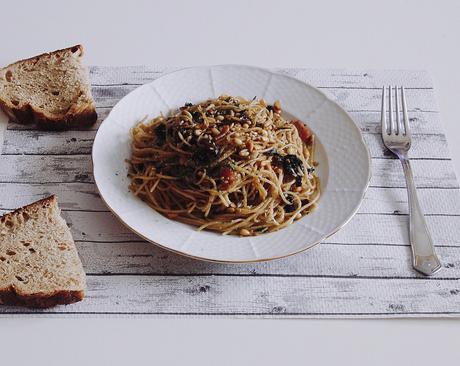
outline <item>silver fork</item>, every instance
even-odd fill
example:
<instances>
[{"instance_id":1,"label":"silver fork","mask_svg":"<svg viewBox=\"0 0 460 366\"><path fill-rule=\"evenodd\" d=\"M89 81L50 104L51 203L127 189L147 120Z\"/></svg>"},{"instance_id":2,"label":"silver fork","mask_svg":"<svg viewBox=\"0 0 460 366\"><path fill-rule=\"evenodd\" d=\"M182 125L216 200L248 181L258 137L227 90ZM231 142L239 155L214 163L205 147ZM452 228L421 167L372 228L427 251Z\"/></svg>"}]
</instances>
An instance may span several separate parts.
<instances>
[{"instance_id":1,"label":"silver fork","mask_svg":"<svg viewBox=\"0 0 460 366\"><path fill-rule=\"evenodd\" d=\"M418 271L428 276L433 274L441 268L441 264L436 254L426 222L418 200L411 167L408 156L408 152L411 146L411 137L404 87L400 88L402 111L402 122L401 119L401 114L398 87L394 87L394 97L395 111L393 110L392 89L391 85L388 89L388 102L389 106L388 117L389 122L387 125L386 94L386 88L383 86L382 97L381 126L384 145L393 153L398 157L402 164L405 176L408 194L410 224L409 229L411 249L412 249L412 263L414 268Z\"/></svg>"}]
</instances>

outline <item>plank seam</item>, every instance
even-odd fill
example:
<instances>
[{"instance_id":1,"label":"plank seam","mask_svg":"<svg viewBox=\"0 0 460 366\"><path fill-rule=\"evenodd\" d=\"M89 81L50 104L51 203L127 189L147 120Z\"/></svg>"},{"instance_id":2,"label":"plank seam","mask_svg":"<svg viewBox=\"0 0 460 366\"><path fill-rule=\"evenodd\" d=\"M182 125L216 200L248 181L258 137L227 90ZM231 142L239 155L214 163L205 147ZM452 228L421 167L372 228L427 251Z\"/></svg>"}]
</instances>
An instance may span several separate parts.
<instances>
[{"instance_id":1,"label":"plank seam","mask_svg":"<svg viewBox=\"0 0 460 366\"><path fill-rule=\"evenodd\" d=\"M387 276L389 277L380 276L338 275L309 275L293 274L261 273L241 274L243 273L180 273L176 274L172 273L128 273L121 272L119 273L86 273L87 276L94 277L116 277L114 276L127 277L131 276L140 277L144 276L147 277L241 277L245 278L248 277L252 278L256 277L271 278L322 278L354 280L372 280L376 279L383 280L414 280L437 281L455 281L460 279L460 277L421 277L399 276Z\"/></svg>"}]
</instances>

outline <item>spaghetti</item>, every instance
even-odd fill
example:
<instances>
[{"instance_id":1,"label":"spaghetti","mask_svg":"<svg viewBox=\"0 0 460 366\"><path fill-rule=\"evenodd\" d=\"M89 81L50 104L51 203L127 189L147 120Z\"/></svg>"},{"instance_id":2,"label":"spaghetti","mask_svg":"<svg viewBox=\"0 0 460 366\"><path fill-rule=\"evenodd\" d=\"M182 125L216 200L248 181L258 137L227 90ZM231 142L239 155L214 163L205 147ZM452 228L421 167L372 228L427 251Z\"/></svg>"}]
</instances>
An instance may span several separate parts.
<instances>
[{"instance_id":1,"label":"spaghetti","mask_svg":"<svg viewBox=\"0 0 460 366\"><path fill-rule=\"evenodd\" d=\"M315 174L314 147L314 136L301 121L289 121L283 118L279 101L269 106L263 99L250 101L243 98L224 95L195 105L188 103L168 117L162 115L150 121L141 121L132 130L132 153L128 175L131 179L130 190L153 208L170 219L197 226L199 230L206 229L222 233L246 236L275 231L285 227L313 210L320 195L319 179Z\"/></svg>"}]
</instances>

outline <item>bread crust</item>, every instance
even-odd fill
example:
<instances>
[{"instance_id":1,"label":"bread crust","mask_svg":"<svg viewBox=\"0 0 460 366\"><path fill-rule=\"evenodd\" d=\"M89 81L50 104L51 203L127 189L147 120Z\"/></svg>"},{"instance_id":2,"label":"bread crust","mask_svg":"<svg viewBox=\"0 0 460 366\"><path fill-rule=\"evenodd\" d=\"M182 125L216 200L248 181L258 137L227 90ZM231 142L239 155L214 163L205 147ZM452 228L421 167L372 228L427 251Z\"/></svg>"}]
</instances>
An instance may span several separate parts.
<instances>
[{"instance_id":1,"label":"bread crust","mask_svg":"<svg viewBox=\"0 0 460 366\"><path fill-rule=\"evenodd\" d=\"M15 287L11 286L9 288L0 290L0 304L15 306L21 306L33 308L49 308L58 305L64 305L82 301L84 297L84 291L58 291L52 294L44 294L40 293L27 295L17 293Z\"/></svg>"},{"instance_id":2,"label":"bread crust","mask_svg":"<svg viewBox=\"0 0 460 366\"><path fill-rule=\"evenodd\" d=\"M32 61L36 59L38 59L44 56L48 56L61 52L70 50L70 51L74 53L77 51L81 52L80 53L80 57L84 55L84 50L82 45L80 44L74 46L56 50L55 51L47 52L28 58L22 59L14 62L10 64L3 68L7 68L16 64L28 61ZM75 49L75 51L71 50Z\"/></svg>"},{"instance_id":3,"label":"bread crust","mask_svg":"<svg viewBox=\"0 0 460 366\"><path fill-rule=\"evenodd\" d=\"M2 223L6 221L11 217L15 216L24 212L27 212L28 210L37 208L38 209L44 207L49 207L57 202L55 194L50 196L32 203L5 214L4 215L0 217L0 222Z\"/></svg>"},{"instance_id":4,"label":"bread crust","mask_svg":"<svg viewBox=\"0 0 460 366\"><path fill-rule=\"evenodd\" d=\"M83 110L75 113L69 112L63 115L56 116L41 112L29 104L25 104L20 107L16 107L12 105L7 101L0 99L0 108L14 122L22 124L31 124L35 123L39 129L48 130L53 130L57 131L70 129L74 127L89 127L95 123L97 119L97 114L94 103L88 103ZM29 58L17 61L2 69L5 69L19 63L30 61L43 57L66 51L76 52L80 52L79 58L84 54L83 45L75 45L75 46L57 50L52 52L45 53Z\"/></svg>"}]
</instances>

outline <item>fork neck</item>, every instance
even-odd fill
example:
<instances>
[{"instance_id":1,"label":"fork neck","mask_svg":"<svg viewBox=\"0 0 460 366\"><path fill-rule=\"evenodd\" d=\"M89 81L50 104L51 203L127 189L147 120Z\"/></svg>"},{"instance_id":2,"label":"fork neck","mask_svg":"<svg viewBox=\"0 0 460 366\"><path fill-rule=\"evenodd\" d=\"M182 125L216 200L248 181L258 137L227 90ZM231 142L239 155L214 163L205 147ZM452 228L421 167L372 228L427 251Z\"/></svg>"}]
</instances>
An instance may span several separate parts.
<instances>
[{"instance_id":1,"label":"fork neck","mask_svg":"<svg viewBox=\"0 0 460 366\"><path fill-rule=\"evenodd\" d=\"M401 162L406 161L408 161L408 156L406 151L398 151L396 154L401 161Z\"/></svg>"}]
</instances>

